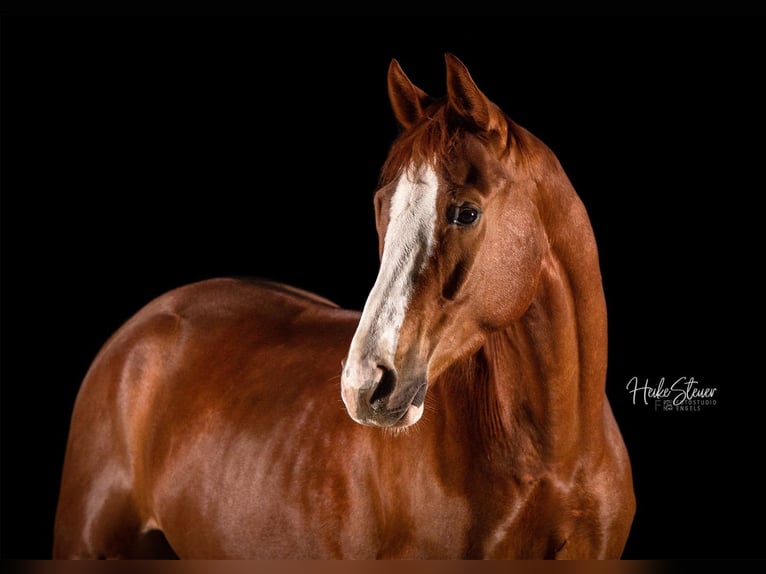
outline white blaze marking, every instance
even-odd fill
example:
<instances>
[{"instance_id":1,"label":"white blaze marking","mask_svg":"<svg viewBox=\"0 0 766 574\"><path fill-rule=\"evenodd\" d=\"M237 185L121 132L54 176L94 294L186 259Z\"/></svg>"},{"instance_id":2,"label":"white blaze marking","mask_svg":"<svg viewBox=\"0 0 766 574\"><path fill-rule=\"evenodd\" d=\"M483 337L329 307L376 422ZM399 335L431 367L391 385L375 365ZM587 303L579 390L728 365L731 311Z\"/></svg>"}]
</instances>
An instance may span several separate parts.
<instances>
[{"instance_id":1,"label":"white blaze marking","mask_svg":"<svg viewBox=\"0 0 766 574\"><path fill-rule=\"evenodd\" d=\"M412 282L422 271L434 248L434 234L436 219L436 203L438 180L433 168L429 166L418 168L411 167L400 177L391 201L389 222L385 237L383 253L379 273L364 307L359 325L351 343L342 381L343 388L359 388L368 381L375 366L381 362L392 367L400 329L412 294L413 286Z\"/></svg>"}]
</instances>

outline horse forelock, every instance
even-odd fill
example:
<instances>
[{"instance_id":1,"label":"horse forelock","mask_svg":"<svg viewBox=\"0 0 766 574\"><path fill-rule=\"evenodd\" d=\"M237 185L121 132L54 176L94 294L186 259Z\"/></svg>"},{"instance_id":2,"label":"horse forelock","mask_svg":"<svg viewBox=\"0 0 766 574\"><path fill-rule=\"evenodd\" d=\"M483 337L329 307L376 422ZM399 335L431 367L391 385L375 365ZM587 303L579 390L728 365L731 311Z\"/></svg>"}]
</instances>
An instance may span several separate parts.
<instances>
[{"instance_id":1,"label":"horse forelock","mask_svg":"<svg viewBox=\"0 0 766 574\"><path fill-rule=\"evenodd\" d=\"M449 166L458 144L470 134L488 146L492 146L499 159L511 158L516 170L522 169L529 176L539 171L540 158L545 155L546 146L498 110L498 115L502 117L503 125L501 130L489 133L482 133L452 117L446 104L442 103L432 106L418 123L403 131L393 143L382 169L379 184L383 186L397 180L411 165Z\"/></svg>"},{"instance_id":2,"label":"horse forelock","mask_svg":"<svg viewBox=\"0 0 766 574\"><path fill-rule=\"evenodd\" d=\"M412 127L402 132L392 144L381 171L380 180L382 186L400 178L403 173L413 165L433 165L435 158L444 157L454 144L454 134L451 138L444 123L433 118L428 117Z\"/></svg>"}]
</instances>

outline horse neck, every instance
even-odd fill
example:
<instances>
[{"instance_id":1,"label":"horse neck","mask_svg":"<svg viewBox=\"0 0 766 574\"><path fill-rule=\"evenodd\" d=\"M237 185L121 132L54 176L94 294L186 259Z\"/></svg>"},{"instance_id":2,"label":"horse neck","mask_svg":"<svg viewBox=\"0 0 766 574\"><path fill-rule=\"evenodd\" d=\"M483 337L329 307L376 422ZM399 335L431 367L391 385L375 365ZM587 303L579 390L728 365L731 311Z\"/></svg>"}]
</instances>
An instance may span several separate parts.
<instances>
[{"instance_id":1,"label":"horse neck","mask_svg":"<svg viewBox=\"0 0 766 574\"><path fill-rule=\"evenodd\" d=\"M470 418L476 425L472 430L474 444L484 442L490 458L512 460L517 464L526 458L532 464L551 464L575 461L590 449L597 450L603 443L603 412L605 396L606 356L606 310L595 240L584 208L569 185L567 213L565 230L546 225L550 247L543 259L538 287L530 306L521 318L502 330L491 333L483 347L458 369L469 408L477 411Z\"/></svg>"}]
</instances>

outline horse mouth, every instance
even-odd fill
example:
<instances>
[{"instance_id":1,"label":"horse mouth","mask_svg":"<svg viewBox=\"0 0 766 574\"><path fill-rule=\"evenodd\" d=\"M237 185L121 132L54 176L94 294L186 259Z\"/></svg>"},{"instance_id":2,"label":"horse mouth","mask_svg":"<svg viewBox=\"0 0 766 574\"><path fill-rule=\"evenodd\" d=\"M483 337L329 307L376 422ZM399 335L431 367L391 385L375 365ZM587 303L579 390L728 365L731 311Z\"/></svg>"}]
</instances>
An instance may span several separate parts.
<instances>
[{"instance_id":1,"label":"horse mouth","mask_svg":"<svg viewBox=\"0 0 766 574\"><path fill-rule=\"evenodd\" d=\"M422 383L416 390L411 399L399 408L379 413L379 416L374 416L369 423L374 426L397 428L404 428L412 425L418 421L422 415L427 387L427 383Z\"/></svg>"},{"instance_id":2,"label":"horse mouth","mask_svg":"<svg viewBox=\"0 0 766 574\"><path fill-rule=\"evenodd\" d=\"M370 376L367 383L363 385L354 384L361 378L357 373L343 373L348 379L341 379L341 394L348 413L355 422L363 425L376 427L403 428L418 422L423 413L428 384L425 376L407 377L402 380L393 369L386 370L378 366L375 372L375 377ZM350 381L347 385L343 381Z\"/></svg>"},{"instance_id":3,"label":"horse mouth","mask_svg":"<svg viewBox=\"0 0 766 574\"><path fill-rule=\"evenodd\" d=\"M419 386L411 402L411 406L420 407L423 405L426 393L427 388L427 384L424 383Z\"/></svg>"}]
</instances>

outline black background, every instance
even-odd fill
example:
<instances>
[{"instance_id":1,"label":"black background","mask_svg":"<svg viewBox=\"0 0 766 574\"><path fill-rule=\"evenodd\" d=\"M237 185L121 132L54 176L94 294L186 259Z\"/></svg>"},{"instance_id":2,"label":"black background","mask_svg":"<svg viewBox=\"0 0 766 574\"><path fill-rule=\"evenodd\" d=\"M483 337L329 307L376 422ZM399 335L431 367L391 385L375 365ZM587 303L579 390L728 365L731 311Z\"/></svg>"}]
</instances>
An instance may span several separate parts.
<instances>
[{"instance_id":1,"label":"black background","mask_svg":"<svg viewBox=\"0 0 766 574\"><path fill-rule=\"evenodd\" d=\"M361 309L379 264L371 198L386 151L397 132L386 94L386 70L396 57L412 80L432 95L444 94L444 51L461 57L482 90L518 122L546 142L558 156L589 211L599 246L610 321L608 392L632 458L639 507L625 558L712 558L757 556L763 540L744 520L763 513L762 485L753 462L762 456L763 389L760 285L764 142L764 32L759 21L712 19L542 19L502 18L334 20L262 19L2 19L2 354L2 548L2 558L49 558L58 485L70 414L78 386L98 348L138 307L170 288L213 276L262 276L315 291L346 306ZM698 412L667 412L633 402L625 387L632 376L658 381L692 375L704 387L717 387L717 404Z\"/></svg>"}]
</instances>

